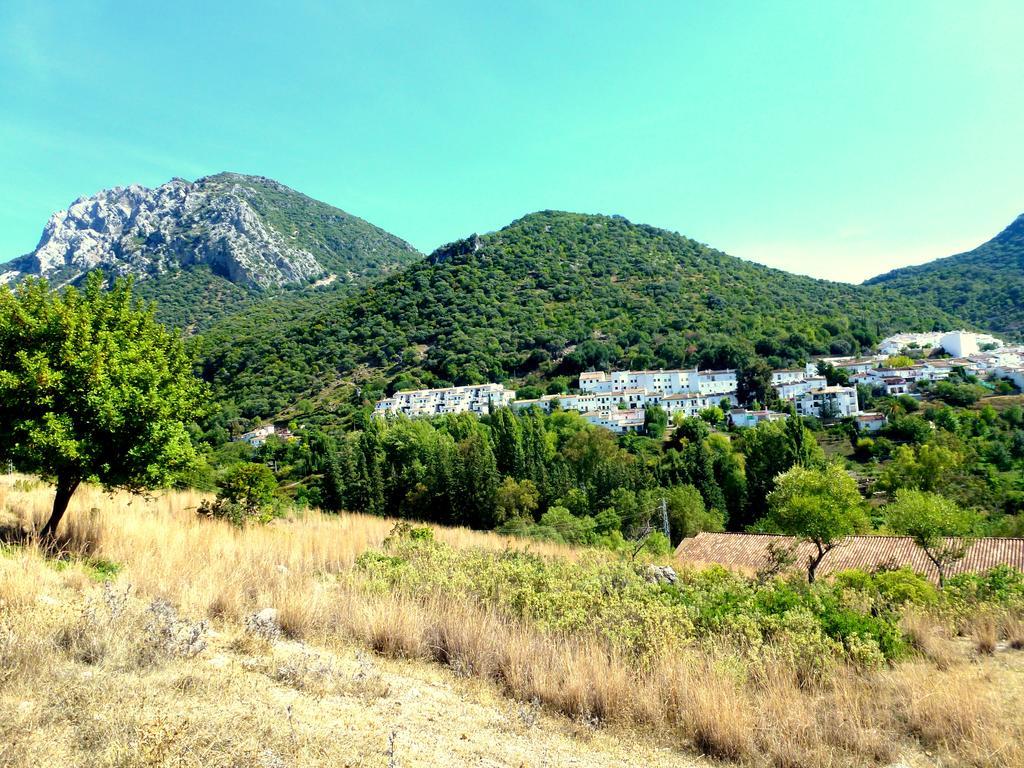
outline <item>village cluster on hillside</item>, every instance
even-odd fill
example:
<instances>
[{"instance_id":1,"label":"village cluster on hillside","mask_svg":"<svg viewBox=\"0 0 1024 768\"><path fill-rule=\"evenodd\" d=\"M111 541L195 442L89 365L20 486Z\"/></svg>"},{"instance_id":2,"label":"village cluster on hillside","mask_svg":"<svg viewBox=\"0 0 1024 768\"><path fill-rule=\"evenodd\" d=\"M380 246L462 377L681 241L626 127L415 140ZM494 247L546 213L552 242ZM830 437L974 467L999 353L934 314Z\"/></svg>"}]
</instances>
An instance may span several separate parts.
<instances>
[{"instance_id":1,"label":"village cluster on hillside","mask_svg":"<svg viewBox=\"0 0 1024 768\"><path fill-rule=\"evenodd\" d=\"M537 399L516 399L515 392L497 383L398 392L376 402L375 414L402 414L410 417L469 412L480 416L500 407L574 410L589 422L618 433L643 430L647 406L661 407L671 416L677 414L691 418L712 407L720 407L735 427L752 427L761 422L787 418L787 412L762 408L754 410L740 407L738 371L693 369L597 371L580 373L577 393L551 394ZM1005 378L1024 390L1024 348L1008 347L992 336L964 331L896 334L880 342L877 354L867 357L836 357L815 359L800 368L773 370L770 381L780 400L791 405L798 415L825 419L856 418L859 428L873 432L886 424L881 414L861 412L856 386L864 384L880 395L915 395L919 381L935 382L948 378L956 367L983 377ZM846 372L849 385L830 385L821 371L826 365ZM911 361L894 361L893 356L906 352L931 352L941 348L945 356L927 356Z\"/></svg>"}]
</instances>

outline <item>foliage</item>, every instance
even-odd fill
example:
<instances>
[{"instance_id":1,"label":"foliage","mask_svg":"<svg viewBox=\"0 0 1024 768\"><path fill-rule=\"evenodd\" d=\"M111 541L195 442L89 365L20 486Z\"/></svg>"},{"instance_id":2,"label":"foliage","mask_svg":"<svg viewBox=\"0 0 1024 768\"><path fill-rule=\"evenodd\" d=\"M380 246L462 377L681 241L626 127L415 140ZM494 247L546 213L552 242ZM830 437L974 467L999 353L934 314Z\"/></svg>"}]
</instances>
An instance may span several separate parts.
<instances>
[{"instance_id":1,"label":"foliage","mask_svg":"<svg viewBox=\"0 0 1024 768\"><path fill-rule=\"evenodd\" d=\"M649 405L644 408L644 430L647 435L653 439L659 439L663 437L668 423L668 414L662 407Z\"/></svg>"},{"instance_id":2,"label":"foliage","mask_svg":"<svg viewBox=\"0 0 1024 768\"><path fill-rule=\"evenodd\" d=\"M937 494L906 488L897 491L895 501L885 507L885 516L891 530L896 533L909 536L924 550L938 571L940 586L944 583L949 566L964 557L973 537L980 527L981 520L975 511L958 507L955 503Z\"/></svg>"},{"instance_id":3,"label":"foliage","mask_svg":"<svg viewBox=\"0 0 1024 768\"><path fill-rule=\"evenodd\" d=\"M220 486L215 501L203 503L199 508L199 514L228 520L235 525L241 526L249 522L267 522L281 513L280 501L277 495L278 484L272 471L265 464L245 463L237 466L231 470Z\"/></svg>"},{"instance_id":4,"label":"foliage","mask_svg":"<svg viewBox=\"0 0 1024 768\"><path fill-rule=\"evenodd\" d=\"M776 578L762 583L717 568L679 573L676 585L647 583L643 566L634 567L626 560L586 559L578 563L545 559L513 549L498 553L470 549L457 550L435 542L415 542L393 541L386 554L371 551L360 557L356 567L382 590L397 590L426 599L434 595L471 599L484 607L533 624L552 633L590 633L639 664L658 655L677 651L695 639L714 637L716 643L731 644L738 652L756 657L769 645L798 657L806 675L814 676L839 660L870 667L905 654L907 646L898 621L906 605L933 605L937 600L935 589L924 579L906 571L840 574L833 582L810 583Z\"/></svg>"},{"instance_id":5,"label":"foliage","mask_svg":"<svg viewBox=\"0 0 1024 768\"><path fill-rule=\"evenodd\" d=\"M912 367L915 363L914 359L906 355L901 354L888 357L883 363L883 367L891 369L902 369Z\"/></svg>"},{"instance_id":6,"label":"foliage","mask_svg":"<svg viewBox=\"0 0 1024 768\"><path fill-rule=\"evenodd\" d=\"M737 379L737 398L741 405L748 406L757 403L768 409L776 408L780 400L772 384L772 369L762 358L758 357L746 361L739 372Z\"/></svg>"},{"instance_id":7,"label":"foliage","mask_svg":"<svg viewBox=\"0 0 1024 768\"><path fill-rule=\"evenodd\" d=\"M948 404L956 406L969 406L977 402L984 393L984 389L972 384L961 384L948 381L937 382L933 389L934 394Z\"/></svg>"},{"instance_id":8,"label":"foliage","mask_svg":"<svg viewBox=\"0 0 1024 768\"><path fill-rule=\"evenodd\" d=\"M740 530L764 516L768 509L768 496L775 486L777 477L795 465L808 466L821 462L825 456L812 434L797 418L791 418L784 422L765 422L743 433L739 442L745 461L746 492L748 501L744 515L731 515L729 522L731 530Z\"/></svg>"},{"instance_id":9,"label":"foliage","mask_svg":"<svg viewBox=\"0 0 1024 768\"><path fill-rule=\"evenodd\" d=\"M680 236L620 218L546 211L528 216L495 233L453 244L385 279L351 294L333 292L266 302L241 316L226 319L208 331L202 344L204 375L247 416L266 416L283 410L301 397L328 396L333 406L357 407L383 390L387 381L373 382L374 375L407 373L425 386L516 379L531 387L590 368L679 366L734 367L752 358L756 350L772 364L799 361L812 354L827 354L836 345L860 352L892 329L928 328L952 319L890 293L791 275L737 259ZM338 386L339 381L356 383L361 392L348 400L354 389Z\"/></svg>"},{"instance_id":10,"label":"foliage","mask_svg":"<svg viewBox=\"0 0 1024 768\"><path fill-rule=\"evenodd\" d=\"M866 283L892 289L906 296L921 299L983 327L1020 338L1024 328L1024 217L1022 214L1000 234L972 251L918 266L899 269L871 279Z\"/></svg>"},{"instance_id":11,"label":"foliage","mask_svg":"<svg viewBox=\"0 0 1024 768\"><path fill-rule=\"evenodd\" d=\"M208 389L192 373L192 361L179 337L156 322L152 309L134 299L130 282L118 281L110 291L103 291L102 276L93 273L82 291L72 288L54 293L45 281L29 280L11 290L0 286L0 458L11 458L20 469L55 480L58 488L53 514L43 533L52 535L78 483L90 478L109 489L122 488L136 492L165 485L192 465L196 456L185 424L204 411Z\"/></svg>"},{"instance_id":12,"label":"foliage","mask_svg":"<svg viewBox=\"0 0 1024 768\"><path fill-rule=\"evenodd\" d=\"M819 470L796 465L780 476L768 497L769 515L760 523L763 529L799 537L815 545L818 554L808 562L808 576L810 581L814 581L816 569L827 552L840 544L843 538L865 531L869 526L863 500L852 477L838 463L829 463Z\"/></svg>"}]
</instances>

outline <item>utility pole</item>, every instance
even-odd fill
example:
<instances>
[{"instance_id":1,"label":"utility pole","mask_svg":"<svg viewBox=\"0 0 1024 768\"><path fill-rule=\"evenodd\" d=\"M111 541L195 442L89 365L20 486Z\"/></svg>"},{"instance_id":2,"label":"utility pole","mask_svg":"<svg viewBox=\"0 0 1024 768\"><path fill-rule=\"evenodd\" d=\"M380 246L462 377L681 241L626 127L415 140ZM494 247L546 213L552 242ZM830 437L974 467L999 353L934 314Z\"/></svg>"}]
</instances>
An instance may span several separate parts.
<instances>
[{"instance_id":1,"label":"utility pole","mask_svg":"<svg viewBox=\"0 0 1024 768\"><path fill-rule=\"evenodd\" d=\"M667 510L667 504L666 499L662 496L660 507L661 505L661 510L663 530L664 534L669 541L671 541L671 537L669 521Z\"/></svg>"}]
</instances>

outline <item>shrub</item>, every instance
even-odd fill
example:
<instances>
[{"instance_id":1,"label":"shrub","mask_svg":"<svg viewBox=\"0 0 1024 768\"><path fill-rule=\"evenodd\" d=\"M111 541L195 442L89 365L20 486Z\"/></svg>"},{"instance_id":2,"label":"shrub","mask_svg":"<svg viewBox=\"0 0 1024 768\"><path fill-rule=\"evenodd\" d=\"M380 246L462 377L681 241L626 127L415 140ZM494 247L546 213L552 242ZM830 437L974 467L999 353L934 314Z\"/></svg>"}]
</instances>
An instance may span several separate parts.
<instances>
[{"instance_id":1,"label":"shrub","mask_svg":"<svg viewBox=\"0 0 1024 768\"><path fill-rule=\"evenodd\" d=\"M652 584L624 557L614 562L597 557L576 563L546 559L516 549L496 554L481 550L455 550L442 543L401 538L390 545L388 554L369 552L358 558L357 567L370 588L385 593L398 591L424 600L466 598L489 610L528 622L547 632L589 634L639 664L677 650L695 640L706 639L729 645L754 659L770 646L798 663L802 680L815 681L839 660L866 667L900 656L907 651L896 606L917 599L930 600L931 594L913 574L848 574L843 582L810 584L798 579L776 579L764 584L719 568L679 573L676 584Z\"/></svg>"},{"instance_id":2,"label":"shrub","mask_svg":"<svg viewBox=\"0 0 1024 768\"><path fill-rule=\"evenodd\" d=\"M197 510L201 515L227 520L236 526L242 526L249 522L265 523L282 514L281 500L277 495L277 481L269 467L263 464L246 463L235 466L220 484L216 499L212 501L204 501Z\"/></svg>"}]
</instances>

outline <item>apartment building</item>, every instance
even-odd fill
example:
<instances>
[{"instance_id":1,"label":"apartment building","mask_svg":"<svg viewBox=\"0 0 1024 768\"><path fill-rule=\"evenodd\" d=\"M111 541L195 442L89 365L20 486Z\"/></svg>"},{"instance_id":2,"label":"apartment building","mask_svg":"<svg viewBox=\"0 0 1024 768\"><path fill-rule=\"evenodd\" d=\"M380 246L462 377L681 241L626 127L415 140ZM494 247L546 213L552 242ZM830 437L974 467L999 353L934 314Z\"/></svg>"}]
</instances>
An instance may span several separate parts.
<instances>
[{"instance_id":1,"label":"apartment building","mask_svg":"<svg viewBox=\"0 0 1024 768\"><path fill-rule=\"evenodd\" d=\"M515 392L497 383L398 392L388 398L383 398L375 404L375 413L383 415L390 414L402 414L410 417L469 412L481 416L497 408L508 406L514 401Z\"/></svg>"},{"instance_id":2,"label":"apartment building","mask_svg":"<svg viewBox=\"0 0 1024 768\"><path fill-rule=\"evenodd\" d=\"M829 386L820 388L809 390L794 400L797 412L800 416L810 416L822 418L842 418L855 416L859 411L858 397L856 387Z\"/></svg>"}]
</instances>

